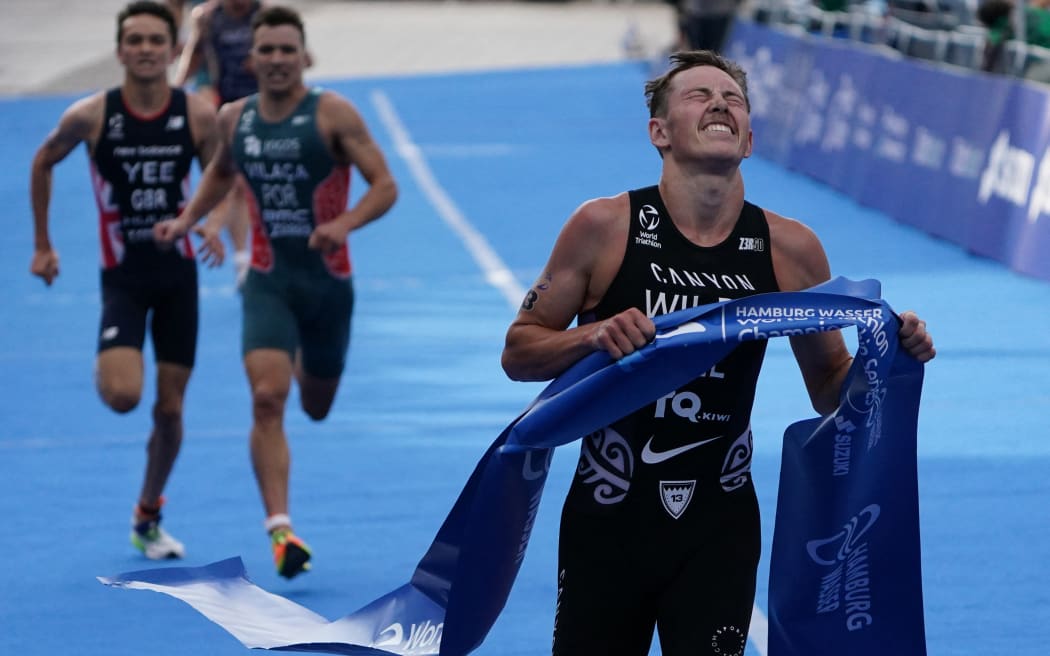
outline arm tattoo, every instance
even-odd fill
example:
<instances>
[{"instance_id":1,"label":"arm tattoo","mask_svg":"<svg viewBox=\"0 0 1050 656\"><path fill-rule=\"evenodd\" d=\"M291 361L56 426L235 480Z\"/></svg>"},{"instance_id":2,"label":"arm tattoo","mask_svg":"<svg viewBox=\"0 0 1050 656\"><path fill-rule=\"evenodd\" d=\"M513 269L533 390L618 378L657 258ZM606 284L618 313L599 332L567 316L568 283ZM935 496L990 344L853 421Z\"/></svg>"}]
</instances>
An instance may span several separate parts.
<instances>
[{"instance_id":1,"label":"arm tattoo","mask_svg":"<svg viewBox=\"0 0 1050 656\"><path fill-rule=\"evenodd\" d=\"M523 310L530 311L534 308L539 296L539 292L548 290L550 286L550 282L552 278L550 273L546 272L541 281L537 282L533 289L529 290L521 306Z\"/></svg>"},{"instance_id":2,"label":"arm tattoo","mask_svg":"<svg viewBox=\"0 0 1050 656\"><path fill-rule=\"evenodd\" d=\"M537 291L533 289L530 289L527 294L521 305L522 309L526 311L530 311L534 308L538 295Z\"/></svg>"}]
</instances>

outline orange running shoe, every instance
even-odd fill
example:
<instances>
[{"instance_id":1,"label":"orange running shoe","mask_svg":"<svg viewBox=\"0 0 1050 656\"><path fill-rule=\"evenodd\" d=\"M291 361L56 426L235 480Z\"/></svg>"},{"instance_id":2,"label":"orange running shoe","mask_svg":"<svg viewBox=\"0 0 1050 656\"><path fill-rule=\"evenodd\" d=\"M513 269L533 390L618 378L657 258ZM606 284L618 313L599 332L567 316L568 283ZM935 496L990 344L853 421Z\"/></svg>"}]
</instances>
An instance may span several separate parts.
<instances>
[{"instance_id":1,"label":"orange running shoe","mask_svg":"<svg viewBox=\"0 0 1050 656\"><path fill-rule=\"evenodd\" d=\"M275 563L278 574L288 579L292 578L310 569L311 552L307 544L294 534L290 528L283 527L271 532L271 540Z\"/></svg>"}]
</instances>

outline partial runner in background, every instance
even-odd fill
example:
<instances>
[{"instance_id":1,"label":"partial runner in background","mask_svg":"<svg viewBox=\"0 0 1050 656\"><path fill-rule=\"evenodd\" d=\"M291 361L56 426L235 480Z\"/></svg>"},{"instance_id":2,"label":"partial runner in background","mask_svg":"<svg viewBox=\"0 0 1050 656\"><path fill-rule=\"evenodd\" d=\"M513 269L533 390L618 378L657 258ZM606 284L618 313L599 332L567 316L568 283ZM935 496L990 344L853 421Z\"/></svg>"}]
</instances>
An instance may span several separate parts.
<instances>
[{"instance_id":1,"label":"partial runner in background","mask_svg":"<svg viewBox=\"0 0 1050 656\"><path fill-rule=\"evenodd\" d=\"M258 91L258 84L249 64L252 34L251 23L253 18L262 7L260 0L208 0L193 6L188 36L176 70L174 84L182 87L192 80L199 92L210 95L217 106L254 94ZM248 191L243 180L239 179L231 193L212 211L226 227L234 252L233 260L237 287L242 285L250 263L250 232L252 220L246 202Z\"/></svg>"}]
</instances>

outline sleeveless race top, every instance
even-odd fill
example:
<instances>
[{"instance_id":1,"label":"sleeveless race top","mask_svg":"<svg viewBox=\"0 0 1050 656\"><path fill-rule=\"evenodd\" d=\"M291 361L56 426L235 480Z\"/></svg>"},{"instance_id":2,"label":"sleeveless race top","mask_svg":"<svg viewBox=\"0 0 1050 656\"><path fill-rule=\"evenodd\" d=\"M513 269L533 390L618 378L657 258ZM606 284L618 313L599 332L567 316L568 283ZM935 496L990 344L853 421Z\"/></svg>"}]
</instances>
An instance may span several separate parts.
<instances>
[{"instance_id":1,"label":"sleeveless race top","mask_svg":"<svg viewBox=\"0 0 1050 656\"><path fill-rule=\"evenodd\" d=\"M292 113L280 122L270 123L260 118L257 94L248 98L238 119L233 141L234 157L252 192L247 201L252 217L252 267L263 272L272 271L275 259L323 265L333 277L348 278L352 271L348 245L324 256L307 248L307 241L315 226L333 219L346 209L349 197L350 167L335 162L319 132L316 117L322 90L315 88L310 90Z\"/></svg>"},{"instance_id":2,"label":"sleeveless race top","mask_svg":"<svg viewBox=\"0 0 1050 656\"><path fill-rule=\"evenodd\" d=\"M247 65L251 50L253 36L251 26L252 19L261 7L260 2L254 2L251 9L244 17L236 18L225 13L221 6L217 7L211 17L208 33L210 45L216 56L218 67L218 80L215 86L222 104L254 94L258 89L257 80Z\"/></svg>"},{"instance_id":3,"label":"sleeveless race top","mask_svg":"<svg viewBox=\"0 0 1050 656\"><path fill-rule=\"evenodd\" d=\"M172 89L169 105L155 116L146 117L135 114L125 104L119 87L106 92L104 125L99 140L90 156L93 188L99 212L99 221L102 269L110 269L119 266L155 269L194 256L189 238L180 239L173 248L159 249L154 242L152 228L157 222L176 217L189 197L190 175L195 149L190 129L186 93L179 89Z\"/></svg>"},{"instance_id":4,"label":"sleeveless race top","mask_svg":"<svg viewBox=\"0 0 1050 656\"><path fill-rule=\"evenodd\" d=\"M698 378L584 440L582 455L571 497L589 508L618 504L636 487L648 504L658 508L663 494L665 509L673 515L685 510L666 499L681 499L710 490L732 491L750 481L751 440L750 419L756 384L766 347L765 340L741 344L709 372L697 372ZM746 202L730 235L720 244L705 248L692 243L678 231L655 186L630 192L630 230L623 262L607 293L595 307L580 314L580 324L602 320L631 307L640 308L650 317L718 301L778 290L771 259L769 229L762 209ZM689 495L675 494L674 485L689 486ZM659 487L661 496L651 490Z\"/></svg>"}]
</instances>

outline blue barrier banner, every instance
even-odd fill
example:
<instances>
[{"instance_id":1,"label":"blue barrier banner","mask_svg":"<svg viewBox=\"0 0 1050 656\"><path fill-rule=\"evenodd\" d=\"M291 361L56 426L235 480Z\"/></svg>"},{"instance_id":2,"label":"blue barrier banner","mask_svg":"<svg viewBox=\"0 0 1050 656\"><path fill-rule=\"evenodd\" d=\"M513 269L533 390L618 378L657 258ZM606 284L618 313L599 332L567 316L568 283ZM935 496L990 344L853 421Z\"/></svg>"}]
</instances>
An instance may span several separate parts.
<instances>
[{"instance_id":1,"label":"blue barrier banner","mask_svg":"<svg viewBox=\"0 0 1050 656\"><path fill-rule=\"evenodd\" d=\"M914 444L922 366L897 351L896 318L880 296L878 282L839 279L804 292L765 294L680 311L654 318L658 331L655 341L633 354L613 362L605 352L587 356L550 384L486 451L408 583L344 618L332 622L293 602L260 589L249 581L239 557L202 567L143 570L99 579L108 586L158 591L185 601L250 647L349 654L467 654L480 645L504 607L526 551L547 476L553 448L579 439L646 405L714 366L740 342L857 328L858 351L837 412L829 418L789 430L788 444L810 429L802 444L811 461L784 471L772 562L783 569L770 578L770 656L865 654L889 642L883 633L890 630L909 635L908 644L920 644L923 635ZM817 640L812 628L837 621L849 629L844 635ZM831 607L834 580L826 570L841 563L843 578L838 607ZM902 568L883 566L890 542ZM844 462L841 430L849 433L853 446ZM888 450L905 461L882 466ZM915 656L925 651L901 650L883 653ZM795 570L800 554L814 562ZM827 468L833 465L834 480L823 482Z\"/></svg>"},{"instance_id":2,"label":"blue barrier banner","mask_svg":"<svg viewBox=\"0 0 1050 656\"><path fill-rule=\"evenodd\" d=\"M863 204L1027 274L1050 279L1050 215L1050 92L1044 87L1009 78L915 60L848 40L782 31L738 19L725 52L748 71L755 153L837 188Z\"/></svg>"}]
</instances>

